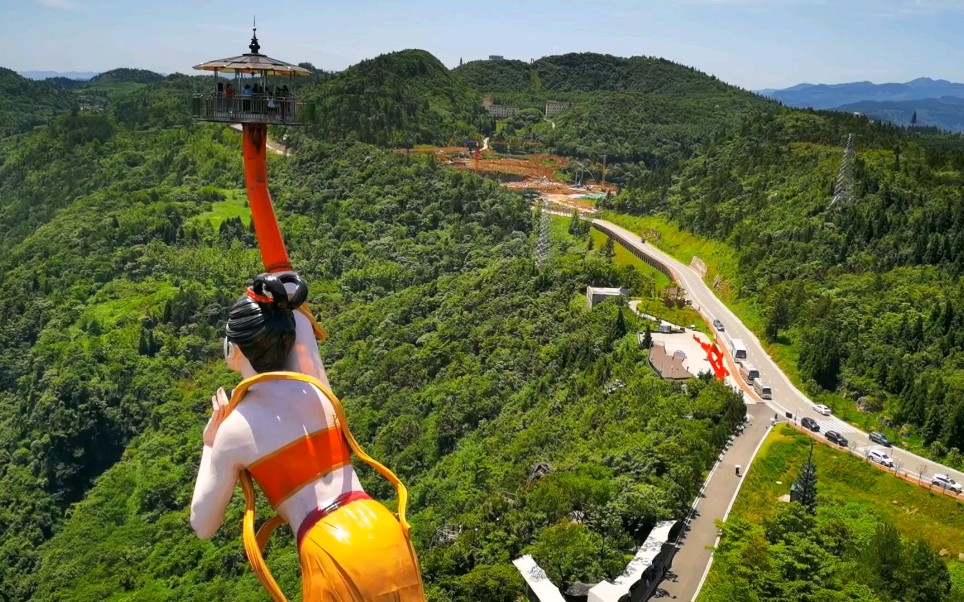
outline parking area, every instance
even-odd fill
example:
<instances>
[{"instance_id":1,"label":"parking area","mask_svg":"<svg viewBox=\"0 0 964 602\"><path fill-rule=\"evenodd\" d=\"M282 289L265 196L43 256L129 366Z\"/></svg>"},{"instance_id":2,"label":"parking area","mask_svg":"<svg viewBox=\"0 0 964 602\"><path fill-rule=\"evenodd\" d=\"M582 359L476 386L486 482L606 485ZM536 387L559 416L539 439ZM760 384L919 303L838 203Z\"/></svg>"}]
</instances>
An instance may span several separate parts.
<instances>
[{"instance_id":1,"label":"parking area","mask_svg":"<svg viewBox=\"0 0 964 602\"><path fill-rule=\"evenodd\" d=\"M675 355L681 358L682 364L686 371L693 375L698 375L705 372L713 373L713 369L701 345L715 342L701 332L688 329L683 333L651 333L653 344L663 346L668 355ZM733 374L731 369L731 374L725 378L725 383L735 390L742 390L737 381L739 377ZM754 404L755 400L747 396L746 401ZM699 338L699 342L694 339L694 335Z\"/></svg>"}]
</instances>

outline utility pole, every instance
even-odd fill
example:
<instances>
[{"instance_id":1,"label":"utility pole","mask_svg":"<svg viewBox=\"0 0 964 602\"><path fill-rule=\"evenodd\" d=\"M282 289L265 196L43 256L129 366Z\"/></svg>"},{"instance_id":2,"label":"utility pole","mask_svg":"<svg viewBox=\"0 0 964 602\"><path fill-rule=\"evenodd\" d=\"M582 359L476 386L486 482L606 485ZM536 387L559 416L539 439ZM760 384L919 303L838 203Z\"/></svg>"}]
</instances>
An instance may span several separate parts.
<instances>
[{"instance_id":1,"label":"utility pole","mask_svg":"<svg viewBox=\"0 0 964 602\"><path fill-rule=\"evenodd\" d=\"M537 206L540 217L538 237L536 247L536 267L542 267L548 259L551 247L549 236L549 232L551 221L548 213L544 211L543 202L541 197Z\"/></svg>"}]
</instances>

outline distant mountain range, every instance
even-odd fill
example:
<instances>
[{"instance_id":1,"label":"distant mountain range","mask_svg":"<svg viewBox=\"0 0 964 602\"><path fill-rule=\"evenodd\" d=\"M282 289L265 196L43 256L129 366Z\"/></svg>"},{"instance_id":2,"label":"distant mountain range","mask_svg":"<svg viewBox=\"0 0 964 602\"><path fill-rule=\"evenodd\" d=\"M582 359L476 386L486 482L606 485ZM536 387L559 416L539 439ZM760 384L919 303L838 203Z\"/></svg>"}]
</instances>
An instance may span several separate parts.
<instances>
[{"instance_id":1,"label":"distant mountain range","mask_svg":"<svg viewBox=\"0 0 964 602\"><path fill-rule=\"evenodd\" d=\"M55 71L20 71L19 74L26 78L34 80L43 80L51 78L62 78L86 81L96 76L99 72L86 71L82 72L74 71L61 72Z\"/></svg>"},{"instance_id":2,"label":"distant mountain range","mask_svg":"<svg viewBox=\"0 0 964 602\"><path fill-rule=\"evenodd\" d=\"M757 93L777 100L789 106L802 108L829 109L860 112L876 118L904 125L910 125L913 115L917 113L916 125L937 127L956 132L964 132L964 83L956 83L941 79L919 78L908 82L876 84L868 81L838 84L813 84L805 83L784 89L759 89Z\"/></svg>"},{"instance_id":3,"label":"distant mountain range","mask_svg":"<svg viewBox=\"0 0 964 602\"><path fill-rule=\"evenodd\" d=\"M876 84L868 81L838 84L813 84L805 83L784 89L766 89L757 91L758 94L771 97L793 107L810 107L818 109L833 109L843 105L865 101L899 101L916 100L948 96L964 98L964 83L955 83L944 80L936 80L928 78L919 78L909 82Z\"/></svg>"}]
</instances>

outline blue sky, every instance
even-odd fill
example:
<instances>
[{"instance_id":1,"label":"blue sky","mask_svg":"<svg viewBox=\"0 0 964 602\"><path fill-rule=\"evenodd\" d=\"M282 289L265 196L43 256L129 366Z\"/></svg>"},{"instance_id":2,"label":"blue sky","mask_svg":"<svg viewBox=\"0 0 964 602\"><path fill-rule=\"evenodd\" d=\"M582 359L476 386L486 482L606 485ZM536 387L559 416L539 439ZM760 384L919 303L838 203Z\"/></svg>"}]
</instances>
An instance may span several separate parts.
<instances>
[{"instance_id":1,"label":"blue sky","mask_svg":"<svg viewBox=\"0 0 964 602\"><path fill-rule=\"evenodd\" d=\"M744 88L784 87L802 82L831 83L860 80L905 81L924 76L964 82L964 0L610 0L604 1L528 0L467 2L463 0L352 1L264 0L146 2L138 0L0 0L0 21L6 25L0 39L0 53L14 70L102 71L127 65L163 72L190 72L193 64L246 51L252 14L257 14L262 52L290 62L310 61L319 68L338 70L385 52L407 48L427 49L449 66L494 54L525 60L566 52L592 51L624 56L658 56L695 67Z\"/></svg>"}]
</instances>

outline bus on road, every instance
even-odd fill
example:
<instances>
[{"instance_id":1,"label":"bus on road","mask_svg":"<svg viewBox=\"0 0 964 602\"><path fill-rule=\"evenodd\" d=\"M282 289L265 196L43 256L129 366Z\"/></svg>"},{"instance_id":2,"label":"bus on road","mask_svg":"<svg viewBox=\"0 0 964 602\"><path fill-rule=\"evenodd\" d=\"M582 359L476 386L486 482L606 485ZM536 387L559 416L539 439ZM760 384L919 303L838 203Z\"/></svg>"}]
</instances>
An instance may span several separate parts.
<instances>
[{"instance_id":1,"label":"bus on road","mask_svg":"<svg viewBox=\"0 0 964 602\"><path fill-rule=\"evenodd\" d=\"M772 399L772 392L770 386L766 384L760 379L756 379L753 383L754 389L761 399L768 400Z\"/></svg>"},{"instance_id":2,"label":"bus on road","mask_svg":"<svg viewBox=\"0 0 964 602\"><path fill-rule=\"evenodd\" d=\"M747 359L747 351L745 346L742 340L734 337L731 341L731 351L735 360L738 362L740 362Z\"/></svg>"},{"instance_id":3,"label":"bus on road","mask_svg":"<svg viewBox=\"0 0 964 602\"><path fill-rule=\"evenodd\" d=\"M747 384L752 384L752 382L760 377L759 371L749 362L744 362L738 366L738 370L740 375Z\"/></svg>"}]
</instances>

